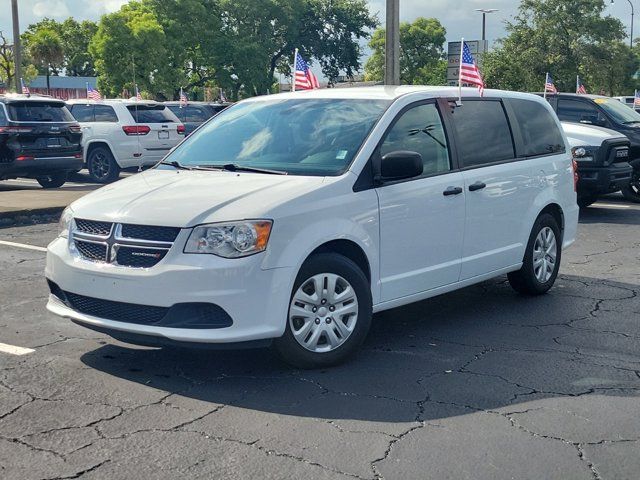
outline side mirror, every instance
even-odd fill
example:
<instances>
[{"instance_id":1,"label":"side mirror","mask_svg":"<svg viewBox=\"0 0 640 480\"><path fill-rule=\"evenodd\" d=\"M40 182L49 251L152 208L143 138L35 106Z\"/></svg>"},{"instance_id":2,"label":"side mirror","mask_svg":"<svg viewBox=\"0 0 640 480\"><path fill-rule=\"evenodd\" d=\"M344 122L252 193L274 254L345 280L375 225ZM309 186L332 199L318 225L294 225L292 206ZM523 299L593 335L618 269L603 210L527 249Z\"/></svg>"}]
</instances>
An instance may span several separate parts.
<instances>
[{"instance_id":1,"label":"side mirror","mask_svg":"<svg viewBox=\"0 0 640 480\"><path fill-rule=\"evenodd\" d=\"M422 157L419 153L411 151L395 151L387 154L382 157L380 167L380 172L377 179L380 182L385 182L394 181L412 178L422 175L423 171L423 162Z\"/></svg>"}]
</instances>

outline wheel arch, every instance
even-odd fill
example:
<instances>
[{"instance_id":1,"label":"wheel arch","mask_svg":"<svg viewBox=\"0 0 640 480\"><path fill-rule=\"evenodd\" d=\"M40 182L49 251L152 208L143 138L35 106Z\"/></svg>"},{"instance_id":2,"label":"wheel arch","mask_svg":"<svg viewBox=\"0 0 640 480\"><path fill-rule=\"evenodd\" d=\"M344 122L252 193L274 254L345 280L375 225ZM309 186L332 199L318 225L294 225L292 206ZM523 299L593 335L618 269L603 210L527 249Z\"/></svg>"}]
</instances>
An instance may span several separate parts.
<instances>
[{"instance_id":1,"label":"wheel arch","mask_svg":"<svg viewBox=\"0 0 640 480\"><path fill-rule=\"evenodd\" d=\"M361 269L371 286L371 268L368 257L362 248L354 241L347 239L337 239L335 240L328 241L315 248L305 259L305 261L314 254L325 253L335 253L343 256L353 261Z\"/></svg>"},{"instance_id":2,"label":"wheel arch","mask_svg":"<svg viewBox=\"0 0 640 480\"><path fill-rule=\"evenodd\" d=\"M565 221L564 212L562 208L559 204L555 203L550 203L543 208L538 215L537 219L543 214L548 214L552 215L557 222L559 226L562 234L565 229Z\"/></svg>"},{"instance_id":3,"label":"wheel arch","mask_svg":"<svg viewBox=\"0 0 640 480\"><path fill-rule=\"evenodd\" d=\"M86 164L90 152L97 147L102 146L108 148L110 152L114 159L116 158L114 154L114 150L108 141L101 139L97 139L95 140L90 140L85 146L85 156L84 160Z\"/></svg>"}]
</instances>

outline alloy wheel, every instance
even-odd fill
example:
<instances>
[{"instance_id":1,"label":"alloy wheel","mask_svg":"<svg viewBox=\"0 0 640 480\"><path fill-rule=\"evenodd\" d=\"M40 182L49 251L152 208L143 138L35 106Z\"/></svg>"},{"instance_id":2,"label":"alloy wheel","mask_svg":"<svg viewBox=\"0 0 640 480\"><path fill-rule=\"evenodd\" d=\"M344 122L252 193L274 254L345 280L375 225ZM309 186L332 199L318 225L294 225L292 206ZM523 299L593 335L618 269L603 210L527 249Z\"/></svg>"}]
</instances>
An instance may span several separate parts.
<instances>
[{"instance_id":1,"label":"alloy wheel","mask_svg":"<svg viewBox=\"0 0 640 480\"><path fill-rule=\"evenodd\" d=\"M533 268L536 279L541 283L546 283L552 276L555 270L558 251L558 247L554 231L549 227L544 227L539 233L536 238L533 249Z\"/></svg>"},{"instance_id":2,"label":"alloy wheel","mask_svg":"<svg viewBox=\"0 0 640 480\"><path fill-rule=\"evenodd\" d=\"M294 337L299 344L307 350L316 353L321 353L333 351L345 343L355 328L358 317L358 301L355 291L349 282L342 277L332 273L322 273L313 276L304 281L296 291L291 301L289 312L289 324Z\"/></svg>"}]
</instances>

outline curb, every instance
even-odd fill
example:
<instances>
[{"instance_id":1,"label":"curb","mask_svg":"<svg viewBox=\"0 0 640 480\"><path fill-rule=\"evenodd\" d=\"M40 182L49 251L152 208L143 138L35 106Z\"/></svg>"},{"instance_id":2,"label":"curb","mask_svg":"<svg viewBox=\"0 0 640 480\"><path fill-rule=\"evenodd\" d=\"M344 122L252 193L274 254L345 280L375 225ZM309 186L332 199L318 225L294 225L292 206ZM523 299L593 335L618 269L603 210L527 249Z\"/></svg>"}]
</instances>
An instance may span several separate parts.
<instances>
[{"instance_id":1,"label":"curb","mask_svg":"<svg viewBox=\"0 0 640 480\"><path fill-rule=\"evenodd\" d=\"M38 208L26 210L4 211L0 211L0 228L12 227L17 225L32 224L56 222L65 207L59 206L61 207L54 207Z\"/></svg>"}]
</instances>

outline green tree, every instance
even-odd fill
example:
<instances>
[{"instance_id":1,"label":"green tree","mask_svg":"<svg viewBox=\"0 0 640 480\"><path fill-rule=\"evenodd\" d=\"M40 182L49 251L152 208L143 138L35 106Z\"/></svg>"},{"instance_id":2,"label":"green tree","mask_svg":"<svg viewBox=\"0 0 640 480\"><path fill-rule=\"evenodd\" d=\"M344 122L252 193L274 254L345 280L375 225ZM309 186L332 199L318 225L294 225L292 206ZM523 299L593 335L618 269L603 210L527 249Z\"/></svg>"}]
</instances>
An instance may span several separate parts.
<instances>
[{"instance_id":1,"label":"green tree","mask_svg":"<svg viewBox=\"0 0 640 480\"><path fill-rule=\"evenodd\" d=\"M526 91L540 91L543 87L546 72L551 72L559 91L575 91L576 75L581 75L588 87L598 86L609 88L609 93L617 93L620 85L605 81L602 72L610 69L609 59L615 54L619 60L630 57L623 53L624 47L621 43L625 36L624 27L620 21L608 15L604 16L605 0L522 0L517 17L507 24L508 37L500 40L496 49L492 52L485 54L483 68L486 81L490 87ZM627 69L617 72L622 76L627 74Z\"/></svg>"},{"instance_id":2,"label":"green tree","mask_svg":"<svg viewBox=\"0 0 640 480\"><path fill-rule=\"evenodd\" d=\"M31 38L29 43L28 50L30 56L38 67L46 73L47 92L50 90L50 76L52 72L57 73L64 59L64 53L61 39L55 30L46 28L41 28L36 31Z\"/></svg>"},{"instance_id":3,"label":"green tree","mask_svg":"<svg viewBox=\"0 0 640 480\"><path fill-rule=\"evenodd\" d=\"M446 83L446 65L444 47L446 39L446 29L437 19L420 17L412 23L404 22L400 24L400 68L401 84L425 84L440 85ZM385 29L380 28L375 31L369 45L374 52L365 65L365 78L369 81L382 81L384 77L385 49Z\"/></svg>"}]
</instances>

